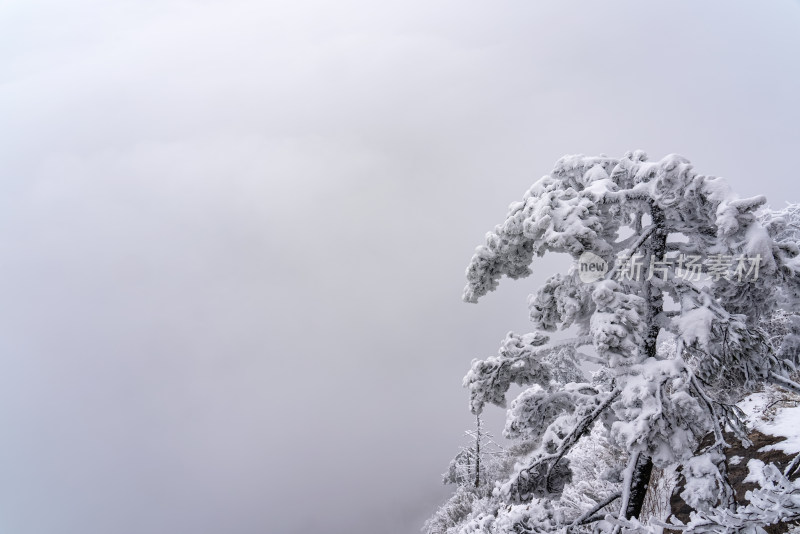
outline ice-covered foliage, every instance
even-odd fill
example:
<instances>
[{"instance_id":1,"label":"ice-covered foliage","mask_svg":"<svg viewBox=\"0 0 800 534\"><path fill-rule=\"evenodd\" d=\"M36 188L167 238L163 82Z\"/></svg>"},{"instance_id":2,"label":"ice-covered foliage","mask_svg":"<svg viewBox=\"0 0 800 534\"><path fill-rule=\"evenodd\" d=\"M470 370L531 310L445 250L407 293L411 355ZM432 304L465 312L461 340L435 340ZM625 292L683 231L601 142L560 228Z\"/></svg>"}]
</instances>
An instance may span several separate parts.
<instances>
[{"instance_id":1,"label":"ice-covered foliage","mask_svg":"<svg viewBox=\"0 0 800 534\"><path fill-rule=\"evenodd\" d=\"M459 485L451 498L436 511L424 524L422 530L426 534L457 534L460 529L461 524L473 511L474 502L479 499L478 495L467 486Z\"/></svg>"},{"instance_id":2,"label":"ice-covered foliage","mask_svg":"<svg viewBox=\"0 0 800 534\"><path fill-rule=\"evenodd\" d=\"M493 492L462 518L455 533L500 533L571 531L661 531L640 515L652 471L682 473L685 500L697 509L697 521L678 528L714 530L722 524L760 525L796 514L796 487L767 466L748 508L737 509L727 477L724 459L726 428L744 442L742 414L734 402L767 383L800 392L800 386L790 378L800 363L800 322L793 307L800 302L800 209L795 204L779 212L766 209L764 197L738 198L723 179L697 174L688 160L675 154L652 162L639 150L619 158L567 156L511 206L505 220L490 232L469 263L464 301L475 302L497 287L503 276L516 279L531 275L534 258L549 252L567 253L577 262L569 272L553 274L528 300L534 333L507 335L497 355L474 361L464 380L473 413L480 414L488 403L506 408L508 390L515 384L523 389L508 407L505 437L516 442L506 450L506 469L498 469ZM601 471L586 468L597 458L612 458ZM574 337L551 338L553 332L568 330ZM701 437L711 434L711 444L699 448Z\"/></svg>"},{"instance_id":3,"label":"ice-covered foliage","mask_svg":"<svg viewBox=\"0 0 800 534\"><path fill-rule=\"evenodd\" d=\"M726 534L735 532L742 533L763 534L763 526L800 521L800 480L790 480L788 473L783 473L773 464L765 464L758 460L751 460L748 465L751 473L746 480L760 485L757 489L746 492L745 497L749 502L746 506L730 507L714 507L692 513L689 522L685 525L676 520L665 525L667 529L691 533L711 533ZM640 526L637 530L649 533L649 530Z\"/></svg>"},{"instance_id":4,"label":"ice-covered foliage","mask_svg":"<svg viewBox=\"0 0 800 534\"><path fill-rule=\"evenodd\" d=\"M443 483L475 488L477 494L484 494L501 469L503 469L507 458L504 448L496 442L492 434L483 429L481 417L477 415L475 428L465 432L468 439L468 445L461 447L460 451L451 462L443 476Z\"/></svg>"}]
</instances>

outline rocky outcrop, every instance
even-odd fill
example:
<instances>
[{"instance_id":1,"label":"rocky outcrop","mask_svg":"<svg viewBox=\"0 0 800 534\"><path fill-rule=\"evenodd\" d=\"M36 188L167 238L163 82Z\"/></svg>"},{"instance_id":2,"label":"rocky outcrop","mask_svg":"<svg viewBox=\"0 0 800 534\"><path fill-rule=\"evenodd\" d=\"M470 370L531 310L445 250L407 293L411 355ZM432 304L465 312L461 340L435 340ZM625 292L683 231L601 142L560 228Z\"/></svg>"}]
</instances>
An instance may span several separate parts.
<instances>
[{"instance_id":1,"label":"rocky outcrop","mask_svg":"<svg viewBox=\"0 0 800 534\"><path fill-rule=\"evenodd\" d=\"M743 505L747 504L745 492L757 488L756 484L743 482L749 472L747 464L750 459L758 459L766 464L773 463L783 472L795 455L790 455L778 450L761 451L762 448L784 441L785 437L765 434L757 430L753 430L747 435L753 445L745 449L733 435L726 434L725 439L732 446L725 451L728 477L730 483L735 492L735 499L737 503ZM679 483L674 491L670 501L671 509L674 516L682 522L687 523L692 509L679 495L683 490L683 484ZM781 523L764 528L768 534L782 534L788 531L791 525L786 523ZM713 436L709 435L703 441L700 446L701 451L713 443ZM798 477L797 469L789 478L793 480Z\"/></svg>"}]
</instances>

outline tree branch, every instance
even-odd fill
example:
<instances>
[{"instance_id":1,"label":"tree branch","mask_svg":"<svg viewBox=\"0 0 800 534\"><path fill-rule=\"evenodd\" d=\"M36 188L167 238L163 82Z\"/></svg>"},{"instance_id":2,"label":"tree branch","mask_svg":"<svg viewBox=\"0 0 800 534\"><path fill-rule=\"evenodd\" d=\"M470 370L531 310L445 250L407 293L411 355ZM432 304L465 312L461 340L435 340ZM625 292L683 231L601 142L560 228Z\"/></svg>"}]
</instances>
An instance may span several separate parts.
<instances>
[{"instance_id":1,"label":"tree branch","mask_svg":"<svg viewBox=\"0 0 800 534\"><path fill-rule=\"evenodd\" d=\"M552 471L560 460L572 447L589 428L589 427L622 391L618 388L610 393L606 400L597 407L592 412L576 425L572 432L563 440L558 450L553 456L555 460L548 470L547 478L549 478Z\"/></svg>"},{"instance_id":2,"label":"tree branch","mask_svg":"<svg viewBox=\"0 0 800 534\"><path fill-rule=\"evenodd\" d=\"M533 470L542 465L552 461L553 462L549 467L545 476L546 483L549 485L549 480L552 473L553 469L560 460L589 429L591 425L599 416L621 393L621 389L615 389L610 393L606 399L589 414L584 417L576 424L571 432L562 440L560 445L557 450L553 453L541 455L534 461L518 471L508 483L510 492L516 486L519 493L519 480L523 473L525 473L526 478L530 476Z\"/></svg>"},{"instance_id":3,"label":"tree branch","mask_svg":"<svg viewBox=\"0 0 800 534\"><path fill-rule=\"evenodd\" d=\"M797 383L774 372L770 372L769 375L770 381L776 385L784 389L793 393L800 394L800 384Z\"/></svg>"},{"instance_id":4,"label":"tree branch","mask_svg":"<svg viewBox=\"0 0 800 534\"><path fill-rule=\"evenodd\" d=\"M726 448L731 446L725 442L723 433L719 423L719 418L712 401L706 394L697 380L693 373L690 376L691 384L698 396L706 405L712 417L711 417L714 427L715 443L708 448L709 450L715 447Z\"/></svg>"},{"instance_id":5,"label":"tree branch","mask_svg":"<svg viewBox=\"0 0 800 534\"><path fill-rule=\"evenodd\" d=\"M616 493L611 495L580 516L567 527L567 533L574 527L583 525L603 519L606 515L594 515L613 502L621 496L621 493Z\"/></svg>"},{"instance_id":6,"label":"tree branch","mask_svg":"<svg viewBox=\"0 0 800 534\"><path fill-rule=\"evenodd\" d=\"M650 236L657 228L657 225L651 225L642 230L642 231L638 238L628 250L626 254L619 256L619 261L616 262L614 267L608 273L605 278L609 280L613 279L621 263L630 259L633 254Z\"/></svg>"},{"instance_id":7,"label":"tree branch","mask_svg":"<svg viewBox=\"0 0 800 534\"><path fill-rule=\"evenodd\" d=\"M786 468L783 473L785 477L790 478L793 473L797 468L800 463L800 454L795 456L795 457Z\"/></svg>"}]
</instances>

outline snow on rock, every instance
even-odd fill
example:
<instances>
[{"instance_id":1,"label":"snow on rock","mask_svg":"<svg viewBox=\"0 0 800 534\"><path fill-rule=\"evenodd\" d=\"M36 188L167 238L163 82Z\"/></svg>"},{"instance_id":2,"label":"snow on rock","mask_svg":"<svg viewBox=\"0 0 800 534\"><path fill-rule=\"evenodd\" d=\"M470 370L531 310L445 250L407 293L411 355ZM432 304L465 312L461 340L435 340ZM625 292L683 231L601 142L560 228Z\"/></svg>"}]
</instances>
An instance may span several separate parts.
<instances>
[{"instance_id":1,"label":"snow on rock","mask_svg":"<svg viewBox=\"0 0 800 534\"><path fill-rule=\"evenodd\" d=\"M748 423L755 429L765 434L785 437L786 439L773 444L762 447L760 451L778 450L788 454L795 454L800 453L800 405L784 407L772 419L766 419L761 416L773 401L765 391L748 395L739 405L748 417Z\"/></svg>"},{"instance_id":2,"label":"snow on rock","mask_svg":"<svg viewBox=\"0 0 800 534\"><path fill-rule=\"evenodd\" d=\"M742 480L743 484L748 482L761 485L765 484L764 469L765 465L763 461L754 458L749 460L747 464L748 470L748 475Z\"/></svg>"}]
</instances>

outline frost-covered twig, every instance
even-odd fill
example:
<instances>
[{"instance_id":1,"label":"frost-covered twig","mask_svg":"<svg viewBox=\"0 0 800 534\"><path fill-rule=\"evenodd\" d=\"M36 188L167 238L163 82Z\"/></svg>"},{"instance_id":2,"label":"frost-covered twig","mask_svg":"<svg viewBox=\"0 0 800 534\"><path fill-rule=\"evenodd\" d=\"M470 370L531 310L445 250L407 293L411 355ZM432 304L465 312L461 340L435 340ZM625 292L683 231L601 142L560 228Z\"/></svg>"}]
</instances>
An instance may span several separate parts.
<instances>
[{"instance_id":1,"label":"frost-covered twig","mask_svg":"<svg viewBox=\"0 0 800 534\"><path fill-rule=\"evenodd\" d=\"M617 245L622 247L628 252L620 256L623 259L628 260L652 233L656 229L656 225L650 225L640 229L635 233L629 237L617 243Z\"/></svg>"},{"instance_id":2,"label":"frost-covered twig","mask_svg":"<svg viewBox=\"0 0 800 534\"><path fill-rule=\"evenodd\" d=\"M637 240L631 246L627 248L625 253L620 255L614 267L606 274L605 278L610 280L614 279L620 265L628 261L635 252L652 234L657 229L657 225L650 225L642 230Z\"/></svg>"},{"instance_id":3,"label":"frost-covered twig","mask_svg":"<svg viewBox=\"0 0 800 534\"><path fill-rule=\"evenodd\" d=\"M567 528L567 532L570 532L575 527L591 523L603 519L606 515L599 515L598 512L619 498L622 494L618 492L611 495L597 504L572 522Z\"/></svg>"},{"instance_id":4,"label":"frost-covered twig","mask_svg":"<svg viewBox=\"0 0 800 534\"><path fill-rule=\"evenodd\" d=\"M691 374L691 384L700 399L702 399L708 410L711 416L715 441L708 449L712 449L718 447L721 449L731 447L725 440L720 424L720 419L714 407L713 402L706 394L701 385L693 374Z\"/></svg>"},{"instance_id":5,"label":"frost-covered twig","mask_svg":"<svg viewBox=\"0 0 800 534\"><path fill-rule=\"evenodd\" d=\"M790 478L800 463L800 453L794 457L794 459L787 466L783 473L785 477Z\"/></svg>"},{"instance_id":6,"label":"frost-covered twig","mask_svg":"<svg viewBox=\"0 0 800 534\"><path fill-rule=\"evenodd\" d=\"M770 372L769 376L772 382L776 385L791 392L795 393L800 394L800 384L797 383L774 372Z\"/></svg>"}]
</instances>

